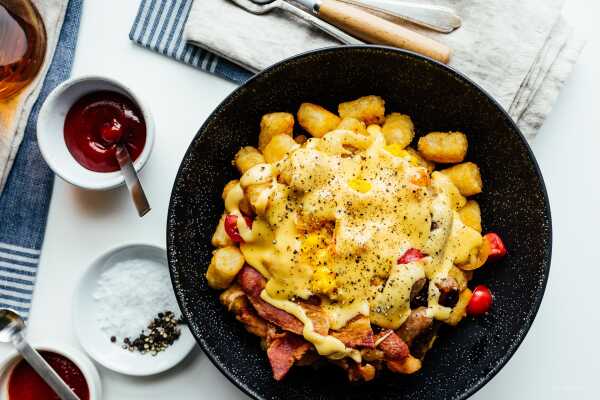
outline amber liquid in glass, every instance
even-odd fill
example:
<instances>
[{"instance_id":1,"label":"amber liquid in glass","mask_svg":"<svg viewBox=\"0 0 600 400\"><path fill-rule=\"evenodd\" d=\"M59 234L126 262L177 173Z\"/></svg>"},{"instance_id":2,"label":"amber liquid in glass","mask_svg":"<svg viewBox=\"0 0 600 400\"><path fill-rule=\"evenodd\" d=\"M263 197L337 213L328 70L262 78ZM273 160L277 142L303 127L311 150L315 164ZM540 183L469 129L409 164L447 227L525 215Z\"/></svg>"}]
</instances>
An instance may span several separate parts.
<instances>
[{"instance_id":1,"label":"amber liquid in glass","mask_svg":"<svg viewBox=\"0 0 600 400\"><path fill-rule=\"evenodd\" d=\"M36 76L42 66L46 49L46 34L42 19L30 0L0 0L0 102L8 100L26 87Z\"/></svg>"}]
</instances>

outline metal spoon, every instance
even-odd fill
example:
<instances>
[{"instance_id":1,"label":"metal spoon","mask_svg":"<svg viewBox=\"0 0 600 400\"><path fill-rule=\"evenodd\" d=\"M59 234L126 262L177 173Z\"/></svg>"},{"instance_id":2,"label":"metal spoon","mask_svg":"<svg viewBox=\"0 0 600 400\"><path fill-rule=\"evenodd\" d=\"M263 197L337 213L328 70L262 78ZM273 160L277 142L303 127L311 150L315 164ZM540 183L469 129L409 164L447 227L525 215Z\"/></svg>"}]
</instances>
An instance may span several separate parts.
<instances>
[{"instance_id":1,"label":"metal spoon","mask_svg":"<svg viewBox=\"0 0 600 400\"><path fill-rule=\"evenodd\" d=\"M24 336L25 325L21 317L15 312L9 309L0 309L0 342L11 343L26 361L62 400L81 400L41 356L39 353L28 344Z\"/></svg>"},{"instance_id":2,"label":"metal spoon","mask_svg":"<svg viewBox=\"0 0 600 400\"><path fill-rule=\"evenodd\" d=\"M118 143L116 149L116 156L127 187L131 195L134 204L140 217L142 217L150 211L151 209L146 196L134 167L128 151L122 143Z\"/></svg>"},{"instance_id":3,"label":"metal spoon","mask_svg":"<svg viewBox=\"0 0 600 400\"><path fill-rule=\"evenodd\" d=\"M345 44L364 44L364 42L346 33L332 25L322 20L308 12L283 0L266 1L264 0L254 2L250 0L230 0L235 4L248 12L259 15L268 13L274 9L280 9L295 15L308 23L333 37Z\"/></svg>"}]
</instances>

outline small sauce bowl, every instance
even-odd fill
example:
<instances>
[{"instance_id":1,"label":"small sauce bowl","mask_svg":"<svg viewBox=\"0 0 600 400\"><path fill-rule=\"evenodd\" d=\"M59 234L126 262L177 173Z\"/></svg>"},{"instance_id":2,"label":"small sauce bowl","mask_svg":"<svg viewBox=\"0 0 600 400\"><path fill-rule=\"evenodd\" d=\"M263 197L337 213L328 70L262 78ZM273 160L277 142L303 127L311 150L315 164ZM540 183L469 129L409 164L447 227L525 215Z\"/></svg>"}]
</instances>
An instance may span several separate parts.
<instances>
[{"instance_id":1,"label":"small sauce bowl","mask_svg":"<svg viewBox=\"0 0 600 400\"><path fill-rule=\"evenodd\" d=\"M65 119L67 114L75 102L85 95L99 91L111 91L119 93L129 98L138 106L142 113L146 124L146 140L142 152L134 162L134 167L138 173L144 166L148 160L152 151L155 137L155 124L148 107L127 87L123 84L110 78L97 76L83 76L70 79L57 86L49 95L40 110L37 122L37 134L38 144L42 155L49 166L56 174L66 181L81 188L95 190L107 190L123 184L124 179L120 171L110 172L94 172L80 165L71 154L65 142L64 129Z\"/></svg>"},{"instance_id":2,"label":"small sauce bowl","mask_svg":"<svg viewBox=\"0 0 600 400\"><path fill-rule=\"evenodd\" d=\"M83 353L63 344L59 345L42 343L40 344L34 343L33 346L37 351L49 351L60 355L72 361L79 369L82 373L87 383L89 391L89 400L102 400L102 389L101 380L97 370L92 362ZM23 358L15 351L9 354L0 364L0 398L8 400L12 400L8 394L9 381L13 370Z\"/></svg>"}]
</instances>

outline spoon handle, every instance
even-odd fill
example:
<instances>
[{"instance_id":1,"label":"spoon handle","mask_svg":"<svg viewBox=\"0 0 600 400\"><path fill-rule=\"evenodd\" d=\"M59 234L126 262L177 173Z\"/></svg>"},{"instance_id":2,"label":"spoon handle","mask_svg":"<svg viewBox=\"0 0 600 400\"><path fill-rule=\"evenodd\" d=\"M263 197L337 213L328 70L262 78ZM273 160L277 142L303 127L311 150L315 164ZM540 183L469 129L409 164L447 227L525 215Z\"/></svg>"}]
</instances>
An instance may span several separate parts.
<instances>
[{"instance_id":1,"label":"spoon handle","mask_svg":"<svg viewBox=\"0 0 600 400\"><path fill-rule=\"evenodd\" d=\"M132 197L132 199L140 217L142 217L150 211L151 209L144 191L139 180L139 178L133 166L129 153L124 145L118 144L116 152L116 156L127 187Z\"/></svg>"},{"instance_id":2,"label":"spoon handle","mask_svg":"<svg viewBox=\"0 0 600 400\"><path fill-rule=\"evenodd\" d=\"M80 400L79 398L41 356L41 355L26 342L22 333L13 335L12 340L13 344L17 350L27 362L37 373L52 389L62 400Z\"/></svg>"}]
</instances>

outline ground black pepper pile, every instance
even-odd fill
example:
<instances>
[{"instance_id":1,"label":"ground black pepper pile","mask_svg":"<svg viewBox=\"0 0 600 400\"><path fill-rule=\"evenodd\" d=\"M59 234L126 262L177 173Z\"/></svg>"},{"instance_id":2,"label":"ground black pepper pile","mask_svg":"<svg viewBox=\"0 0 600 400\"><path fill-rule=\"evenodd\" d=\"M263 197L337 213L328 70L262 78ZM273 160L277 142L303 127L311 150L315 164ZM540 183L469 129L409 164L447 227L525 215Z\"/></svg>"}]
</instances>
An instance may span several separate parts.
<instances>
[{"instance_id":1,"label":"ground black pepper pile","mask_svg":"<svg viewBox=\"0 0 600 400\"><path fill-rule=\"evenodd\" d=\"M131 351L138 351L143 354L149 353L154 356L174 343L181 335L181 329L179 325L184 323L182 318L177 319L172 311L167 311L158 313L157 317L152 320L146 329L141 332L139 336L133 339L126 337L123 339L122 348ZM116 336L111 336L110 340L114 343L117 341Z\"/></svg>"}]
</instances>

